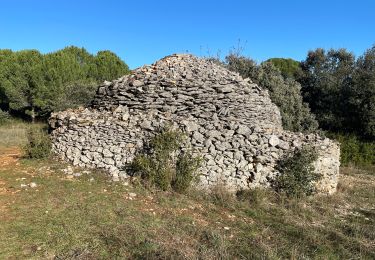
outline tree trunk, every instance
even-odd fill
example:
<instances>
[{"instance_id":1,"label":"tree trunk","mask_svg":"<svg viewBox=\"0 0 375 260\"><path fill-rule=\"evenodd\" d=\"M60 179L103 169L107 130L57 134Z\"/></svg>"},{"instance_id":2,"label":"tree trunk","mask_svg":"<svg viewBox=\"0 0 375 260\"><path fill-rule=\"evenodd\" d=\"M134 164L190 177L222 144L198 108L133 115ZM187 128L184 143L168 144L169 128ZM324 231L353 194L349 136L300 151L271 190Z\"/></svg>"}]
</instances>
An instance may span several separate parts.
<instances>
[{"instance_id":1,"label":"tree trunk","mask_svg":"<svg viewBox=\"0 0 375 260\"><path fill-rule=\"evenodd\" d=\"M34 125L35 121L35 110L33 106L31 110L31 116L32 122Z\"/></svg>"}]
</instances>

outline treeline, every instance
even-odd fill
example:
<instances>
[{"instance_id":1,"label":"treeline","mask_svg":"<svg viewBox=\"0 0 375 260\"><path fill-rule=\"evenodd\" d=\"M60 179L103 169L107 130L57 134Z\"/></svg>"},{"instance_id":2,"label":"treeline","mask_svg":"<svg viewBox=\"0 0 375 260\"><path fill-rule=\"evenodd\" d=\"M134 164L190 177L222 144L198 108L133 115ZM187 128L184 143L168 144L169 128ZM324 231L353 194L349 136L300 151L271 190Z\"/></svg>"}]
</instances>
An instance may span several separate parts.
<instances>
[{"instance_id":1,"label":"treeline","mask_svg":"<svg viewBox=\"0 0 375 260\"><path fill-rule=\"evenodd\" d=\"M375 45L358 58L345 49L331 50L318 49L308 52L306 59L300 62L289 59L275 58L259 64L249 58L236 53L229 54L224 61L216 60L231 70L239 72L244 78L248 77L263 87L267 88L274 103L279 106L282 116L284 128L293 131L313 132L319 128L336 133L351 133L369 140L374 140L375 136ZM68 47L61 50L43 55L35 50L29 50L14 52L10 50L0 50L0 116L6 116L6 112L26 118L47 117L50 112L85 105L92 99L98 83L107 80L112 80L128 73L130 68L115 54L109 51L101 51L94 55L90 54L84 48Z\"/></svg>"},{"instance_id":2,"label":"treeline","mask_svg":"<svg viewBox=\"0 0 375 260\"><path fill-rule=\"evenodd\" d=\"M47 117L51 112L75 107L81 105L86 105L92 98L99 82L106 80L112 80L128 73L129 73L129 68L117 55L109 51L100 51L95 55L88 53L85 49L72 46L61 50L43 55L38 50L27 50L14 52L10 50L0 50L0 116L6 116L7 113L25 118L29 118L33 120L37 117Z\"/></svg>"},{"instance_id":3,"label":"treeline","mask_svg":"<svg viewBox=\"0 0 375 260\"><path fill-rule=\"evenodd\" d=\"M309 104L311 111L315 114L321 128L334 132L354 133L365 138L374 140L375 136L375 45L357 59L352 53L344 49L332 50L317 49L308 53L307 57L301 64L301 72L296 79L302 85L302 93L305 101Z\"/></svg>"},{"instance_id":4,"label":"treeline","mask_svg":"<svg viewBox=\"0 0 375 260\"><path fill-rule=\"evenodd\" d=\"M238 72L244 77L248 77L269 90L271 99L279 106L283 119L284 128L293 131L315 131L318 127L331 133L352 134L371 141L375 139L375 45L358 58L345 49L337 49L325 50L321 48L308 52L306 59L300 62L290 59L275 58L259 64L252 60L237 53L228 55L222 63L230 69Z\"/></svg>"}]
</instances>

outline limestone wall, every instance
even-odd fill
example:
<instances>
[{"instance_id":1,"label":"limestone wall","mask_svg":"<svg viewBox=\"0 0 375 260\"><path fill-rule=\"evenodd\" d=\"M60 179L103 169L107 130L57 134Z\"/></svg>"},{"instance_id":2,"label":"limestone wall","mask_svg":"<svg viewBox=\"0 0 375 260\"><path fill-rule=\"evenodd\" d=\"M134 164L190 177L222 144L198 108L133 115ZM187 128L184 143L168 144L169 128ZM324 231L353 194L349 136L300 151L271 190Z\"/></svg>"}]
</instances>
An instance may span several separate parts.
<instances>
[{"instance_id":1,"label":"limestone wall","mask_svg":"<svg viewBox=\"0 0 375 260\"><path fill-rule=\"evenodd\" d=\"M53 149L60 157L80 166L103 168L108 169L115 180L128 177L123 167L133 159L136 153L142 149L143 143L158 130L169 123L187 133L189 144L195 153L203 157L204 162L201 168L200 186L207 187L220 183L234 190L270 185L270 180L277 174L273 167L284 152L306 144L316 146L320 154L319 159L315 162L317 171L321 172L324 177L317 187L322 191L331 193L335 191L339 170L339 148L337 144L328 139L323 139L316 135L305 135L283 131L279 109L271 102L267 92L249 81L211 62L188 55L172 55L161 60L152 65L137 69L130 75L100 86L91 107L74 111L65 111L53 114L49 121L52 129Z\"/></svg>"}]
</instances>

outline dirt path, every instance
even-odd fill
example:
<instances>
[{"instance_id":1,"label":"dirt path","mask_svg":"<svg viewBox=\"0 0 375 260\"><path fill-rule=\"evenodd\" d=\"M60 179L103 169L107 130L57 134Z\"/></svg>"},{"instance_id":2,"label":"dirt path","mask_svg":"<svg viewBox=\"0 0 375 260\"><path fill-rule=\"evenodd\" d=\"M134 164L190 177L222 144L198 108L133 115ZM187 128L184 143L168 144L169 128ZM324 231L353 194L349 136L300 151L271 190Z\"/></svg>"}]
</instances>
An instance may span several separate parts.
<instances>
[{"instance_id":1,"label":"dirt path","mask_svg":"<svg viewBox=\"0 0 375 260\"><path fill-rule=\"evenodd\" d=\"M21 156L21 152L19 148L17 147L5 147L7 148L0 147L0 195L7 193L6 184L7 183L3 180L1 175L2 171L13 168L19 165L18 161Z\"/></svg>"},{"instance_id":2,"label":"dirt path","mask_svg":"<svg viewBox=\"0 0 375 260\"><path fill-rule=\"evenodd\" d=\"M21 156L21 152L20 148L16 147L5 147L7 148L0 147L0 170L4 169L5 168L13 167L18 165L18 161Z\"/></svg>"},{"instance_id":3,"label":"dirt path","mask_svg":"<svg viewBox=\"0 0 375 260\"><path fill-rule=\"evenodd\" d=\"M17 147L0 147L0 197L12 194L13 192L8 189L6 181L2 178L2 175L4 171L18 166L19 164L18 160L21 156L21 150ZM0 220L5 217L7 210L7 204L0 201Z\"/></svg>"}]
</instances>

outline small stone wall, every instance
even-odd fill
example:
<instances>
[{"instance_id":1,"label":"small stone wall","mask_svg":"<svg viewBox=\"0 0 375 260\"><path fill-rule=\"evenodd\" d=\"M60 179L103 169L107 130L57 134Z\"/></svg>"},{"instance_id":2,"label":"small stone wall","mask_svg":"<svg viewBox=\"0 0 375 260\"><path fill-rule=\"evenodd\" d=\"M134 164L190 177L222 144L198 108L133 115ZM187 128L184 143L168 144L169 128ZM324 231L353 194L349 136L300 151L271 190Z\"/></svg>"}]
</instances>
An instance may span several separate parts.
<instances>
[{"instance_id":1,"label":"small stone wall","mask_svg":"<svg viewBox=\"0 0 375 260\"><path fill-rule=\"evenodd\" d=\"M315 162L316 170L323 174L323 180L317 184L320 191L330 193L334 192L337 185L339 170L339 147L335 142L312 134L308 135L283 131L279 109L271 102L267 92L252 82L211 62L188 55L171 55L150 66L145 66L136 70L132 74L111 82L106 82L99 88L90 108L64 111L52 115L49 122L52 129L53 149L62 158L83 167L107 168L115 180L129 177L123 169L126 164L131 162L138 151L142 150L143 144L163 126L170 125L185 132L188 137L188 143L193 152L204 158L199 185L205 187L222 184L233 190L246 189L260 186L266 188L277 173L273 167L285 152L307 144L315 146L319 152L319 159Z\"/></svg>"}]
</instances>

